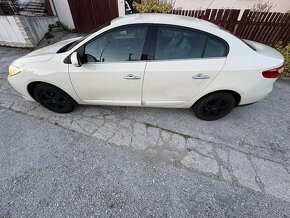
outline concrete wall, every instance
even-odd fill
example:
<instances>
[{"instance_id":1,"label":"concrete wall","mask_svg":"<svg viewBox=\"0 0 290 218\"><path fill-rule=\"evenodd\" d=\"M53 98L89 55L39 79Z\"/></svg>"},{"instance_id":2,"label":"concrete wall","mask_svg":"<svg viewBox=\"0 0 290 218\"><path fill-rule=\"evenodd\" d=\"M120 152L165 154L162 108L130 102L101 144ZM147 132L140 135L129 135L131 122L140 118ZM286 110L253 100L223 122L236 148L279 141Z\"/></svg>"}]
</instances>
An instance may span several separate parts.
<instances>
[{"instance_id":1,"label":"concrete wall","mask_svg":"<svg viewBox=\"0 0 290 218\"><path fill-rule=\"evenodd\" d=\"M55 7L56 13L59 18L59 19L62 23L66 25L70 28L74 29L75 27L72 16L69 5L67 0L54 0L52 1ZM85 11L84 13L86 13Z\"/></svg>"},{"instance_id":2,"label":"concrete wall","mask_svg":"<svg viewBox=\"0 0 290 218\"><path fill-rule=\"evenodd\" d=\"M55 17L21 17L25 20L28 27L36 45L44 36L44 35L48 30L48 26L51 24L57 23L55 22L59 20Z\"/></svg>"},{"instance_id":3,"label":"concrete wall","mask_svg":"<svg viewBox=\"0 0 290 218\"><path fill-rule=\"evenodd\" d=\"M48 25L54 23L58 20L56 17L37 17L15 16L0 16L0 45L18 47L32 47L36 46L39 41L44 37L44 35L48 30Z\"/></svg>"},{"instance_id":4,"label":"concrete wall","mask_svg":"<svg viewBox=\"0 0 290 218\"><path fill-rule=\"evenodd\" d=\"M181 8L186 10L199 9L221 9L219 8L226 9L242 9L240 10L248 9L252 8L255 3L259 1L257 0L174 0L175 4L175 8L181 7ZM290 0L274 0L270 1L274 4L274 7L270 10L273 12L287 12L290 8ZM263 0L260 2L264 2Z\"/></svg>"}]
</instances>

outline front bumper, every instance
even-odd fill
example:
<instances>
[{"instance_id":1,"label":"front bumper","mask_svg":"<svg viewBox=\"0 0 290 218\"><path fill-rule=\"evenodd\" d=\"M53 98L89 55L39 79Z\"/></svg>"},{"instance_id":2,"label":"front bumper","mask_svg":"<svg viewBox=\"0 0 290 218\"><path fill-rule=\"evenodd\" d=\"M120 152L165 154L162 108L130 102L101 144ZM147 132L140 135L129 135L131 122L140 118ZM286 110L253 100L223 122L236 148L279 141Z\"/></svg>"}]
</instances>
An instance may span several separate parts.
<instances>
[{"instance_id":1,"label":"front bumper","mask_svg":"<svg viewBox=\"0 0 290 218\"><path fill-rule=\"evenodd\" d=\"M35 99L31 97L29 93L28 94L27 85L29 84L25 84L24 85L23 80L21 73L14 76L8 76L8 81L13 88L23 96L23 98L24 98L29 101L35 101Z\"/></svg>"}]
</instances>

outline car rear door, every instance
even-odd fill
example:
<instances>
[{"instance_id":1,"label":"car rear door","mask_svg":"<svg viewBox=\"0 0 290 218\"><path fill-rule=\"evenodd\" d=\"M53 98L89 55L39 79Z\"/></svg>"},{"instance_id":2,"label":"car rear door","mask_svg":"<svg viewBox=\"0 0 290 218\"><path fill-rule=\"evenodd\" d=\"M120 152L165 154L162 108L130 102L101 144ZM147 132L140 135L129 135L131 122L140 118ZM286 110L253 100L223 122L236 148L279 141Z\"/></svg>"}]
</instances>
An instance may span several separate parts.
<instances>
[{"instance_id":1,"label":"car rear door","mask_svg":"<svg viewBox=\"0 0 290 218\"><path fill-rule=\"evenodd\" d=\"M224 65L226 60L226 56L228 52L228 45L222 40L216 37L206 33L192 29L177 26L159 25L154 27L148 60L146 68L143 87L142 104L145 106L155 106L168 107L173 106L177 107L182 105L189 101L206 87L216 76L220 72Z\"/></svg>"},{"instance_id":2,"label":"car rear door","mask_svg":"<svg viewBox=\"0 0 290 218\"><path fill-rule=\"evenodd\" d=\"M143 57L143 50L148 29L147 25L127 25L122 27L118 27L99 36L87 43L83 48L78 50L83 50L83 64L80 68L69 64L69 72L72 83L78 95L84 103L102 105L120 105L141 106L141 98L143 79L146 62Z\"/></svg>"}]
</instances>

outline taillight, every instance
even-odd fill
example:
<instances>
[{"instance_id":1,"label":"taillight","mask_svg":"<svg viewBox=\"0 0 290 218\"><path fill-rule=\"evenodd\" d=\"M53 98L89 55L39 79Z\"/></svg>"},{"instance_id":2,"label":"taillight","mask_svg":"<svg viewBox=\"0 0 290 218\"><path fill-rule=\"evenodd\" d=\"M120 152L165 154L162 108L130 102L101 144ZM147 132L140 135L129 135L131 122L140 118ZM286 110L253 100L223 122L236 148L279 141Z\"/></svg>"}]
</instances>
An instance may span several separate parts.
<instances>
[{"instance_id":1,"label":"taillight","mask_svg":"<svg viewBox=\"0 0 290 218\"><path fill-rule=\"evenodd\" d=\"M266 78L277 78L280 74L281 73L283 72L284 68L283 64L281 67L280 65L280 67L269 70L262 72L263 76Z\"/></svg>"}]
</instances>

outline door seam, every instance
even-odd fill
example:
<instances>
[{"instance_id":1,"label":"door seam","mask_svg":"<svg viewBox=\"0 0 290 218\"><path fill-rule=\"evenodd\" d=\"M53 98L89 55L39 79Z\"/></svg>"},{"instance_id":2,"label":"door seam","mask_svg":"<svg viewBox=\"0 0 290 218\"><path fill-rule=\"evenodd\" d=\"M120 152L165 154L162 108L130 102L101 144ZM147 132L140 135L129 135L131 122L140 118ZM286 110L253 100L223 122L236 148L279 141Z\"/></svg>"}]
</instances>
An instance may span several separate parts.
<instances>
[{"instance_id":1,"label":"door seam","mask_svg":"<svg viewBox=\"0 0 290 218\"><path fill-rule=\"evenodd\" d=\"M76 91L73 83L71 77L69 70L69 68L70 64L66 64L68 65L67 71L71 85L76 95L79 99L80 102L84 102L83 101L80 97Z\"/></svg>"},{"instance_id":2,"label":"door seam","mask_svg":"<svg viewBox=\"0 0 290 218\"><path fill-rule=\"evenodd\" d=\"M143 99L144 85L145 78L146 74L145 74L147 67L148 61L147 59L145 66L143 74L142 88L141 91L141 106L145 105L143 103Z\"/></svg>"}]
</instances>

